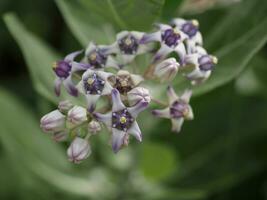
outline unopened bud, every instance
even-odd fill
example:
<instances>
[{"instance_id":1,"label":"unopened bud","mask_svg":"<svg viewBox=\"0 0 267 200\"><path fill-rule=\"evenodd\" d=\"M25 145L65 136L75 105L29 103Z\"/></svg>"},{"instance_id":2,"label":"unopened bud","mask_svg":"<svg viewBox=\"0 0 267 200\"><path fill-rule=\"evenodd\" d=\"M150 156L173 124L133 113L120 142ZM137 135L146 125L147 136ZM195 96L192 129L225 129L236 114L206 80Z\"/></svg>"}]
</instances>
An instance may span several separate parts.
<instances>
[{"instance_id":1,"label":"unopened bud","mask_svg":"<svg viewBox=\"0 0 267 200\"><path fill-rule=\"evenodd\" d=\"M40 122L40 126L44 132L49 133L59 132L65 128L65 117L58 109L47 114L41 118Z\"/></svg>"},{"instance_id":2,"label":"unopened bud","mask_svg":"<svg viewBox=\"0 0 267 200\"><path fill-rule=\"evenodd\" d=\"M176 60L175 58L169 58L156 65L154 72L154 75L159 78L161 82L165 82L172 81L176 75L178 71L179 64Z\"/></svg>"},{"instance_id":3,"label":"unopened bud","mask_svg":"<svg viewBox=\"0 0 267 200\"><path fill-rule=\"evenodd\" d=\"M72 141L72 142L67 151L67 153L69 160L70 161L77 164L81 162L81 161L85 159L91 154L91 149L88 140L77 137Z\"/></svg>"},{"instance_id":4,"label":"unopened bud","mask_svg":"<svg viewBox=\"0 0 267 200\"><path fill-rule=\"evenodd\" d=\"M73 108L69 110L68 115L68 124L69 128L71 128L81 124L87 120L87 112L85 108L80 106L74 106Z\"/></svg>"},{"instance_id":5,"label":"unopened bud","mask_svg":"<svg viewBox=\"0 0 267 200\"><path fill-rule=\"evenodd\" d=\"M139 102L141 101L148 102L148 104L151 100L150 94L148 89L141 87L137 87L133 89L127 93L129 103L131 106L135 105Z\"/></svg>"},{"instance_id":6,"label":"unopened bud","mask_svg":"<svg viewBox=\"0 0 267 200\"><path fill-rule=\"evenodd\" d=\"M73 104L68 100L63 101L59 102L58 109L62 112L68 112L73 106Z\"/></svg>"},{"instance_id":7,"label":"unopened bud","mask_svg":"<svg viewBox=\"0 0 267 200\"><path fill-rule=\"evenodd\" d=\"M101 128L100 123L94 120L92 120L88 125L88 131L93 135L97 134L100 130L101 132Z\"/></svg>"}]
</instances>

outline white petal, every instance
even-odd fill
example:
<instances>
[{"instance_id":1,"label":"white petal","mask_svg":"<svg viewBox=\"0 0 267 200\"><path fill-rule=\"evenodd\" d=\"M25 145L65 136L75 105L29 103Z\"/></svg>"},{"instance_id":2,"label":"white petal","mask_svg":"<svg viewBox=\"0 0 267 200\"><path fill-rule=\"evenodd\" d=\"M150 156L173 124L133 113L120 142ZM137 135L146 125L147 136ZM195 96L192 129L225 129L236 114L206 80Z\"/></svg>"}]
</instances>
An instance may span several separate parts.
<instances>
[{"instance_id":1,"label":"white petal","mask_svg":"<svg viewBox=\"0 0 267 200\"><path fill-rule=\"evenodd\" d=\"M74 84L73 83L71 79L71 77L66 78L68 79L63 80L63 84L69 94L73 96L78 96L78 91Z\"/></svg>"},{"instance_id":2,"label":"white petal","mask_svg":"<svg viewBox=\"0 0 267 200\"><path fill-rule=\"evenodd\" d=\"M118 69L120 68L118 63L112 56L108 56L105 66L106 67L110 67Z\"/></svg>"},{"instance_id":3,"label":"white petal","mask_svg":"<svg viewBox=\"0 0 267 200\"><path fill-rule=\"evenodd\" d=\"M134 31L129 32L138 40L139 40L144 36L144 32Z\"/></svg>"},{"instance_id":4,"label":"white petal","mask_svg":"<svg viewBox=\"0 0 267 200\"><path fill-rule=\"evenodd\" d=\"M173 49L169 47L163 43L162 43L160 48L156 53L153 59L154 64L156 62L158 62L164 59L167 55L173 51Z\"/></svg>"},{"instance_id":5,"label":"white petal","mask_svg":"<svg viewBox=\"0 0 267 200\"><path fill-rule=\"evenodd\" d=\"M144 35L140 41L141 44L146 44L151 42L160 41L161 41L161 32L159 31L156 32L148 34L144 34Z\"/></svg>"},{"instance_id":6,"label":"white petal","mask_svg":"<svg viewBox=\"0 0 267 200\"><path fill-rule=\"evenodd\" d=\"M82 78L82 79L86 79L90 76L96 72L90 69L89 69L83 73Z\"/></svg>"},{"instance_id":7,"label":"white petal","mask_svg":"<svg viewBox=\"0 0 267 200\"><path fill-rule=\"evenodd\" d=\"M189 120L193 120L194 116L193 111L191 106L189 104L188 110L189 108L187 115L186 114L185 119Z\"/></svg>"},{"instance_id":8,"label":"white petal","mask_svg":"<svg viewBox=\"0 0 267 200\"><path fill-rule=\"evenodd\" d=\"M74 61L71 63L72 68L71 71L73 72L85 70L89 69L91 67L90 64L83 63L79 63Z\"/></svg>"},{"instance_id":9,"label":"white petal","mask_svg":"<svg viewBox=\"0 0 267 200\"><path fill-rule=\"evenodd\" d=\"M98 47L101 48L102 52L106 54L119 53L120 51L119 47L118 46L117 41L112 44L110 45L102 45Z\"/></svg>"},{"instance_id":10,"label":"white petal","mask_svg":"<svg viewBox=\"0 0 267 200\"><path fill-rule=\"evenodd\" d=\"M100 71L96 71L98 72L95 72L100 78L106 81L110 76L113 76L113 74L108 72Z\"/></svg>"},{"instance_id":11,"label":"white petal","mask_svg":"<svg viewBox=\"0 0 267 200\"><path fill-rule=\"evenodd\" d=\"M89 112L93 112L95 109L97 100L100 98L100 95L93 95L88 94L86 95L87 103L87 104Z\"/></svg>"},{"instance_id":12,"label":"white petal","mask_svg":"<svg viewBox=\"0 0 267 200\"><path fill-rule=\"evenodd\" d=\"M161 31L164 31L168 29L172 29L172 27L171 26L167 24L155 23L155 27L159 28Z\"/></svg>"},{"instance_id":13,"label":"white petal","mask_svg":"<svg viewBox=\"0 0 267 200\"><path fill-rule=\"evenodd\" d=\"M110 94L113 88L110 84L111 83L106 82L103 89L102 94L102 95L106 95Z\"/></svg>"},{"instance_id":14,"label":"white petal","mask_svg":"<svg viewBox=\"0 0 267 200\"><path fill-rule=\"evenodd\" d=\"M111 127L112 121L112 113L110 112L105 114L98 113L94 113L94 117L95 117L97 121L103 122L107 127Z\"/></svg>"},{"instance_id":15,"label":"white petal","mask_svg":"<svg viewBox=\"0 0 267 200\"><path fill-rule=\"evenodd\" d=\"M181 28L184 23L186 23L186 20L185 20L181 18L176 18L172 20L171 23L172 24L180 28Z\"/></svg>"},{"instance_id":16,"label":"white petal","mask_svg":"<svg viewBox=\"0 0 267 200\"><path fill-rule=\"evenodd\" d=\"M149 52L154 48L150 45L144 45L140 44L136 53L136 55L138 55L146 53L147 52Z\"/></svg>"},{"instance_id":17,"label":"white petal","mask_svg":"<svg viewBox=\"0 0 267 200\"><path fill-rule=\"evenodd\" d=\"M169 104L171 104L179 98L173 88L174 87L168 86L167 90L167 94L169 102Z\"/></svg>"},{"instance_id":18,"label":"white petal","mask_svg":"<svg viewBox=\"0 0 267 200\"><path fill-rule=\"evenodd\" d=\"M196 44L199 45L203 45L203 40L202 36L200 32L197 32L193 39Z\"/></svg>"},{"instance_id":19,"label":"white petal","mask_svg":"<svg viewBox=\"0 0 267 200\"><path fill-rule=\"evenodd\" d=\"M54 84L54 90L57 96L59 96L61 92L61 90L62 80L60 78L56 78Z\"/></svg>"},{"instance_id":20,"label":"white petal","mask_svg":"<svg viewBox=\"0 0 267 200\"><path fill-rule=\"evenodd\" d=\"M186 50L184 44L183 43L179 43L175 48L175 53L176 51L179 56L181 60L184 60L186 54Z\"/></svg>"},{"instance_id":21,"label":"white petal","mask_svg":"<svg viewBox=\"0 0 267 200\"><path fill-rule=\"evenodd\" d=\"M180 118L176 119L171 119L172 125L172 131L177 132L177 133L180 132L182 126L184 121L184 118Z\"/></svg>"},{"instance_id":22,"label":"white petal","mask_svg":"<svg viewBox=\"0 0 267 200\"><path fill-rule=\"evenodd\" d=\"M131 127L127 132L132 135L140 142L142 141L142 136L141 131L136 121L134 122L133 123Z\"/></svg>"},{"instance_id":23,"label":"white petal","mask_svg":"<svg viewBox=\"0 0 267 200\"><path fill-rule=\"evenodd\" d=\"M77 51L69 54L63 59L66 61L73 61L76 56L82 53L82 49L81 51Z\"/></svg>"},{"instance_id":24,"label":"white petal","mask_svg":"<svg viewBox=\"0 0 267 200\"><path fill-rule=\"evenodd\" d=\"M82 80L79 82L78 83L76 86L76 87L80 93L85 94L86 94L84 87L83 80Z\"/></svg>"},{"instance_id":25,"label":"white petal","mask_svg":"<svg viewBox=\"0 0 267 200\"><path fill-rule=\"evenodd\" d=\"M124 139L126 133L115 128L112 128L112 148L115 154L116 153L120 150L120 149L123 143Z\"/></svg>"},{"instance_id":26,"label":"white petal","mask_svg":"<svg viewBox=\"0 0 267 200\"><path fill-rule=\"evenodd\" d=\"M199 65L198 64L198 54L196 53L192 53L194 54L189 54L185 56L185 65L191 64L195 66Z\"/></svg>"},{"instance_id":27,"label":"white petal","mask_svg":"<svg viewBox=\"0 0 267 200\"><path fill-rule=\"evenodd\" d=\"M192 95L192 90L187 90L181 95L180 100L181 98L184 102L189 103L190 99Z\"/></svg>"},{"instance_id":28,"label":"white petal","mask_svg":"<svg viewBox=\"0 0 267 200\"><path fill-rule=\"evenodd\" d=\"M122 31L118 33L116 37L116 40L120 40L127 36L128 34L129 36L129 31Z\"/></svg>"},{"instance_id":29,"label":"white petal","mask_svg":"<svg viewBox=\"0 0 267 200\"><path fill-rule=\"evenodd\" d=\"M122 102L121 100L119 91L117 89L113 89L111 93L112 99L112 104L113 102L112 107L112 111L115 112L121 110L125 108L125 106Z\"/></svg>"},{"instance_id":30,"label":"white petal","mask_svg":"<svg viewBox=\"0 0 267 200\"><path fill-rule=\"evenodd\" d=\"M149 103L147 102L142 101L142 102L137 103L135 106L128 108L128 110L132 117L134 118L138 117L136 116L145 109L146 109Z\"/></svg>"},{"instance_id":31,"label":"white petal","mask_svg":"<svg viewBox=\"0 0 267 200\"><path fill-rule=\"evenodd\" d=\"M96 50L97 47L95 43L94 42L90 42L87 47L85 53L86 57L87 56L93 51Z\"/></svg>"},{"instance_id":32,"label":"white petal","mask_svg":"<svg viewBox=\"0 0 267 200\"><path fill-rule=\"evenodd\" d=\"M170 118L170 111L168 106L167 108L160 110L153 110L152 113L154 115L157 117L164 118Z\"/></svg>"}]
</instances>

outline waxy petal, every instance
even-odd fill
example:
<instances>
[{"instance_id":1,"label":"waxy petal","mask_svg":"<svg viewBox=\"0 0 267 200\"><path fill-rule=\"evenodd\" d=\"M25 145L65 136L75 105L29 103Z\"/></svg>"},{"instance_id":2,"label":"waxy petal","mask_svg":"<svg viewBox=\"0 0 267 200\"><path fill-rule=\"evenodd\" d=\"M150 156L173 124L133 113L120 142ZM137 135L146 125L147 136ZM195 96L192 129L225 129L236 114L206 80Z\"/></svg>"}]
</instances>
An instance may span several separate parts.
<instances>
[{"instance_id":1,"label":"waxy petal","mask_svg":"<svg viewBox=\"0 0 267 200\"><path fill-rule=\"evenodd\" d=\"M168 118L169 120L170 116L170 110L168 106L167 108L160 110L153 110L152 113L154 116L162 118Z\"/></svg>"},{"instance_id":2,"label":"waxy petal","mask_svg":"<svg viewBox=\"0 0 267 200\"><path fill-rule=\"evenodd\" d=\"M79 50L81 51L76 51L67 55L64 59L64 61L69 61L70 62L74 60L76 56L77 56L83 52L83 50Z\"/></svg>"},{"instance_id":3,"label":"waxy petal","mask_svg":"<svg viewBox=\"0 0 267 200\"><path fill-rule=\"evenodd\" d=\"M179 118L177 119L171 119L172 125L172 131L177 132L177 133L181 131L181 128L183 124L184 120L184 118Z\"/></svg>"},{"instance_id":4,"label":"waxy petal","mask_svg":"<svg viewBox=\"0 0 267 200\"><path fill-rule=\"evenodd\" d=\"M134 106L129 108L128 109L129 112L133 118L136 118L139 113L146 109L149 103L147 102L142 101L138 103Z\"/></svg>"},{"instance_id":5,"label":"waxy petal","mask_svg":"<svg viewBox=\"0 0 267 200\"><path fill-rule=\"evenodd\" d=\"M132 135L140 142L142 141L142 136L141 131L139 127L137 122L136 121L134 122L133 123L131 127L127 132Z\"/></svg>"},{"instance_id":6,"label":"waxy petal","mask_svg":"<svg viewBox=\"0 0 267 200\"><path fill-rule=\"evenodd\" d=\"M173 88L174 87L168 86L167 90L167 94L169 102L169 104L171 104L179 98Z\"/></svg>"},{"instance_id":7,"label":"waxy petal","mask_svg":"<svg viewBox=\"0 0 267 200\"><path fill-rule=\"evenodd\" d=\"M123 143L124 143L124 138L126 134L124 131L121 131L115 128L112 128L112 148L114 153L117 153L120 149L121 148Z\"/></svg>"},{"instance_id":8,"label":"waxy petal","mask_svg":"<svg viewBox=\"0 0 267 200\"><path fill-rule=\"evenodd\" d=\"M121 100L119 91L117 89L113 89L111 93L112 99L112 104L113 102L112 107L112 111L115 112L121 110L125 108L125 106L122 102Z\"/></svg>"}]
</instances>

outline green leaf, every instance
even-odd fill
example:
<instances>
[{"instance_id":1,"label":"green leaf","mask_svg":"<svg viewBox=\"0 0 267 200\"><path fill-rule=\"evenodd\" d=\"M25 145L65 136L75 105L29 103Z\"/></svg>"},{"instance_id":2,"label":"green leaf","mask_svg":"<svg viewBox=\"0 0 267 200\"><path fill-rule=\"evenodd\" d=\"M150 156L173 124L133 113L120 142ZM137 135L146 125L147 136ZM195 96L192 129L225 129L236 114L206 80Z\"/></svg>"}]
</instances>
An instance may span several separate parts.
<instances>
[{"instance_id":1,"label":"green leaf","mask_svg":"<svg viewBox=\"0 0 267 200\"><path fill-rule=\"evenodd\" d=\"M161 12L161 9L164 3L164 0L151 0L147 1L137 0L127 0L123 1L117 0L104 0L100 1L84 0L71 1L63 0L55 0L67 24L80 43L84 46L88 44L90 41L94 41L98 43L110 43L115 40L113 28L117 30L126 29L138 30L142 31L151 29L152 24L159 16ZM145 12L140 12L140 9L145 10Z\"/></svg>"},{"instance_id":2,"label":"green leaf","mask_svg":"<svg viewBox=\"0 0 267 200\"><path fill-rule=\"evenodd\" d=\"M35 90L43 96L52 102L57 103L59 99L54 92L54 81L55 77L54 73L52 69L52 63L60 59L60 56L50 47L34 35L27 30L16 16L16 15L10 13L4 15L4 20L10 32L20 47L28 67ZM62 93L60 99L65 99L68 97L70 100L70 96L65 92L62 87ZM74 101L78 101L77 99L71 98Z\"/></svg>"},{"instance_id":3,"label":"green leaf","mask_svg":"<svg viewBox=\"0 0 267 200\"><path fill-rule=\"evenodd\" d=\"M143 173L145 177L151 180L158 181L169 177L174 171L178 167L179 167L177 162L175 153L170 147L157 143L146 143L142 145L142 152L140 153L141 157L140 164L140 168Z\"/></svg>"},{"instance_id":4,"label":"green leaf","mask_svg":"<svg viewBox=\"0 0 267 200\"><path fill-rule=\"evenodd\" d=\"M105 43L110 42L115 39L114 34L112 28L108 22L104 20L102 16L96 15L94 11L86 8L81 2L80 0L76 1L70 0L71 1L63 0L56 0L57 5L61 12L63 16L65 21L74 35L80 43L84 48L90 41L94 41L98 43Z\"/></svg>"}]
</instances>

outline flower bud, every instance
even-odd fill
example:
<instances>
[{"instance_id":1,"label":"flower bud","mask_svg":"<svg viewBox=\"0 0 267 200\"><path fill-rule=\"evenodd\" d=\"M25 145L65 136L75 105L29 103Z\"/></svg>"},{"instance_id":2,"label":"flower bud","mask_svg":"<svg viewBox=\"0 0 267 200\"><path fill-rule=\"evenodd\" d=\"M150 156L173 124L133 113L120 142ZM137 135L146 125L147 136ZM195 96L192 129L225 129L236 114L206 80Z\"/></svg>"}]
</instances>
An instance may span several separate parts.
<instances>
[{"instance_id":1,"label":"flower bud","mask_svg":"<svg viewBox=\"0 0 267 200\"><path fill-rule=\"evenodd\" d=\"M73 104L68 100L64 100L66 101L60 101L58 107L58 109L62 112L68 112L73 106Z\"/></svg>"},{"instance_id":2,"label":"flower bud","mask_svg":"<svg viewBox=\"0 0 267 200\"><path fill-rule=\"evenodd\" d=\"M137 87L133 89L127 93L129 103L131 106L135 105L139 102L141 101L148 102L148 104L151 100L150 93L149 95L149 90L145 88L141 87Z\"/></svg>"},{"instance_id":3,"label":"flower bud","mask_svg":"<svg viewBox=\"0 0 267 200\"><path fill-rule=\"evenodd\" d=\"M173 79L176 75L178 71L179 64L176 60L175 58L169 58L156 65L154 72L154 75L159 78L161 82L165 82L172 81Z\"/></svg>"},{"instance_id":4,"label":"flower bud","mask_svg":"<svg viewBox=\"0 0 267 200\"><path fill-rule=\"evenodd\" d=\"M70 161L77 164L78 163L85 159L91 154L91 149L88 140L77 137L72 141L72 142L67 151L67 153L69 160Z\"/></svg>"},{"instance_id":5,"label":"flower bud","mask_svg":"<svg viewBox=\"0 0 267 200\"><path fill-rule=\"evenodd\" d=\"M68 124L69 128L72 128L76 126L81 124L87 120L87 113L86 109L80 106L74 106L73 108L68 111Z\"/></svg>"},{"instance_id":6,"label":"flower bud","mask_svg":"<svg viewBox=\"0 0 267 200\"><path fill-rule=\"evenodd\" d=\"M101 127L99 123L100 122L98 122L94 120L92 120L88 125L88 131L93 135L97 134L100 130L101 132Z\"/></svg>"},{"instance_id":7,"label":"flower bud","mask_svg":"<svg viewBox=\"0 0 267 200\"><path fill-rule=\"evenodd\" d=\"M44 132L49 133L59 132L65 128L65 117L58 109L47 114L41 118L40 122L40 126Z\"/></svg>"},{"instance_id":8,"label":"flower bud","mask_svg":"<svg viewBox=\"0 0 267 200\"><path fill-rule=\"evenodd\" d=\"M57 132L52 135L52 139L56 142L60 142L65 141L68 137L68 133L65 131L59 131L61 132Z\"/></svg>"}]
</instances>

